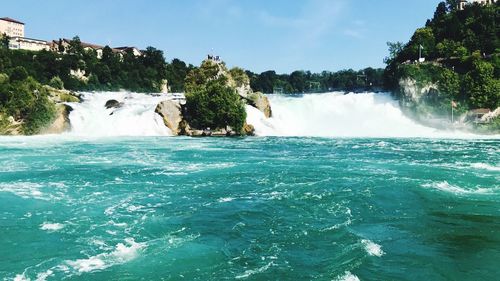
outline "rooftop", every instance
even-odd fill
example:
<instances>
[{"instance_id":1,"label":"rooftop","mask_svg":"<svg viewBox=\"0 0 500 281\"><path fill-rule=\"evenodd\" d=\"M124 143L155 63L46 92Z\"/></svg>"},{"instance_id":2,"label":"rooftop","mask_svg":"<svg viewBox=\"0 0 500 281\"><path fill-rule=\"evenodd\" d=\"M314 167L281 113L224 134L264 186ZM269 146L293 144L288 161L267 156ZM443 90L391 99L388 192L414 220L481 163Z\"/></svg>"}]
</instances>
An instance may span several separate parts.
<instances>
[{"instance_id":1,"label":"rooftop","mask_svg":"<svg viewBox=\"0 0 500 281\"><path fill-rule=\"evenodd\" d=\"M24 23L8 17L4 17L0 18L0 20L11 22L20 24L24 25Z\"/></svg>"},{"instance_id":2,"label":"rooftop","mask_svg":"<svg viewBox=\"0 0 500 281\"><path fill-rule=\"evenodd\" d=\"M491 110L486 108L481 108L472 110L470 111L474 114L486 114L491 112Z\"/></svg>"}]
</instances>

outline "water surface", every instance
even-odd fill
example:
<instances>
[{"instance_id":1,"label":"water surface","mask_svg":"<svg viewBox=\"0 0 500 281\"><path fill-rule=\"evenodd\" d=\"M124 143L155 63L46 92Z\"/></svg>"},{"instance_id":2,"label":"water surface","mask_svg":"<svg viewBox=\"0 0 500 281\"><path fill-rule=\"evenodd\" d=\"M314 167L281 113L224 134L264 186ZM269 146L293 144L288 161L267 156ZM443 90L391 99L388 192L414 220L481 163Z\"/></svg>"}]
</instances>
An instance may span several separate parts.
<instances>
[{"instance_id":1,"label":"water surface","mask_svg":"<svg viewBox=\"0 0 500 281\"><path fill-rule=\"evenodd\" d=\"M58 137L0 138L0 279L43 280L287 280L495 280L500 273L500 140L495 140L269 138L201 139L160 137L81 139Z\"/></svg>"}]
</instances>

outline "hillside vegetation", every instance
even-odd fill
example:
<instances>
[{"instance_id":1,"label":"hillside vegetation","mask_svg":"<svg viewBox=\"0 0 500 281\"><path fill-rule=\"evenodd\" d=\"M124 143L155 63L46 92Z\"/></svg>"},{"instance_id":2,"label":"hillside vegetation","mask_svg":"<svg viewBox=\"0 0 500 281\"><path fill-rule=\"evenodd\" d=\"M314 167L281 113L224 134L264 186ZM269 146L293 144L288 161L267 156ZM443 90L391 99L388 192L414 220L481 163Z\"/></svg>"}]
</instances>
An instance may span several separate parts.
<instances>
[{"instance_id":1,"label":"hillside vegetation","mask_svg":"<svg viewBox=\"0 0 500 281\"><path fill-rule=\"evenodd\" d=\"M390 54L385 60L387 65L384 75L385 87L394 90L399 98L412 102L411 98L405 95L405 81L412 80L416 82L417 86L433 85L434 91L428 91L427 96L423 99L429 107L431 112L444 115L449 114L451 101L454 101L459 111L464 112L471 109L480 108L489 108L493 110L500 106L500 43L498 23L500 19L500 1L492 5L469 5L463 10L457 10L457 1L448 1L439 3L432 19L428 20L425 26L416 30L408 43L388 43ZM426 62L416 62L419 58L419 51Z\"/></svg>"}]
</instances>

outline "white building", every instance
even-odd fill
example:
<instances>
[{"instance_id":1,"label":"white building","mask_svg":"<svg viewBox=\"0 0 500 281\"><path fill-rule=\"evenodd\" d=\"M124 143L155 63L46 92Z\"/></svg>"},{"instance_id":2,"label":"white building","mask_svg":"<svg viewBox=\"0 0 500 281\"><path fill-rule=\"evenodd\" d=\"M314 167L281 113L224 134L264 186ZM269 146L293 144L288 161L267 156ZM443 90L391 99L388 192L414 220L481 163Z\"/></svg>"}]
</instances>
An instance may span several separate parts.
<instances>
[{"instance_id":1,"label":"white building","mask_svg":"<svg viewBox=\"0 0 500 281\"><path fill-rule=\"evenodd\" d=\"M21 37L11 37L10 40L9 45L9 49L23 50L36 51L46 50L50 50L50 46L48 42L47 41L29 38Z\"/></svg>"},{"instance_id":2,"label":"white building","mask_svg":"<svg viewBox=\"0 0 500 281\"><path fill-rule=\"evenodd\" d=\"M10 37L24 37L25 35L24 29L25 31L24 23L21 22L7 17L2 17L4 18L0 18L0 34L5 34Z\"/></svg>"},{"instance_id":3,"label":"white building","mask_svg":"<svg viewBox=\"0 0 500 281\"><path fill-rule=\"evenodd\" d=\"M138 57L142 55L142 53L138 48L134 47L124 46L126 47L119 47L113 48L119 50L123 53L125 53L129 51L131 51L131 52L134 56Z\"/></svg>"},{"instance_id":4,"label":"white building","mask_svg":"<svg viewBox=\"0 0 500 281\"><path fill-rule=\"evenodd\" d=\"M467 5L470 5L476 3L483 5L488 5L493 4L498 0L461 0L460 2L459 0L458 9L460 10L464 10Z\"/></svg>"}]
</instances>

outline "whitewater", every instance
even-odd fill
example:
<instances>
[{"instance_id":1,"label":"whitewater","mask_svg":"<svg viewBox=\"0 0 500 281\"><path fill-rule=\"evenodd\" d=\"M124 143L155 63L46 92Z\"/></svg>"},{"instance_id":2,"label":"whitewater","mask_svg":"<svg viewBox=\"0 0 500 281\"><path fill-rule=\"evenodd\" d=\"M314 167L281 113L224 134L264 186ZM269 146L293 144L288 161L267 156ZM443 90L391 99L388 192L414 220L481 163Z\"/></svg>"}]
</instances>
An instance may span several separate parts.
<instances>
[{"instance_id":1,"label":"whitewater","mask_svg":"<svg viewBox=\"0 0 500 281\"><path fill-rule=\"evenodd\" d=\"M155 111L156 106L162 101L172 99L173 95L163 94L157 94L153 95L147 94L124 92L99 92L95 93L82 93L81 97L84 102L78 103L67 103L73 109L70 114L71 131L69 134L75 136L95 136L100 137L123 136L166 136L171 135L171 131L164 124L163 120ZM113 99L121 104L118 108L105 108L106 102Z\"/></svg>"},{"instance_id":2,"label":"whitewater","mask_svg":"<svg viewBox=\"0 0 500 281\"><path fill-rule=\"evenodd\" d=\"M256 136L297 136L320 137L378 137L389 138L393 137L404 138L496 138L500 136L482 136L458 131L437 129L424 126L406 116L402 111L398 102L386 93L376 93L346 94L339 92L318 94L306 94L298 96L276 95L269 95L270 102L273 114L272 118L266 118L262 112L251 106L246 106L247 116L247 122L255 127ZM161 117L154 111L159 102L174 98L177 94L146 94L122 92L101 92L99 93L82 93L82 103L68 103L74 110L70 113L71 131L67 135L95 137L132 136L171 136L172 132L165 126ZM112 108L106 109L104 105L109 100L116 100L121 104L119 108Z\"/></svg>"}]
</instances>

